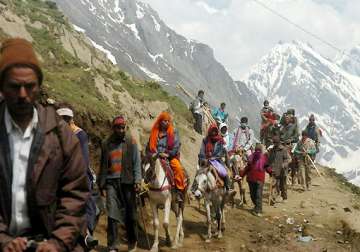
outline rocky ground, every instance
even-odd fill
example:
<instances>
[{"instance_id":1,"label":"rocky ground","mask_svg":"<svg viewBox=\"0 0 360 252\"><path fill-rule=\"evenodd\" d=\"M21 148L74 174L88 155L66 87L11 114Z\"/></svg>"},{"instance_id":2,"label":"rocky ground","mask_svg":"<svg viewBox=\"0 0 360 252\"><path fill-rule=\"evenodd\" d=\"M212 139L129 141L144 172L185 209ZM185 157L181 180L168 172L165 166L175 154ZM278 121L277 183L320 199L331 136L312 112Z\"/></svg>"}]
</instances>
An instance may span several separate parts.
<instances>
[{"instance_id":1,"label":"rocky ground","mask_svg":"<svg viewBox=\"0 0 360 252\"><path fill-rule=\"evenodd\" d=\"M333 174L328 172L327 168L321 168L324 178L313 175L313 184L310 191L303 192L296 186L289 189L289 200L284 203L278 203L270 207L267 202L268 196L268 186L265 187L264 196L264 217L255 217L248 211L253 207L248 195L248 204L240 208L227 207L226 214L227 220L224 238L219 240L215 238L209 243L205 243L206 228L204 207L199 207L198 202L192 202L186 208L184 225L185 229L185 238L183 246L178 251L277 251L290 251L294 252L317 251L360 251L360 218L359 214L360 204L360 197L354 194L337 179ZM106 245L105 218L101 218L96 234L101 244L96 251L105 251ZM161 235L160 251L172 251L165 243L163 229ZM146 242L143 238L139 245L139 251L148 251ZM312 240L308 242L302 242L298 239L303 235L311 236ZM151 242L153 237L152 226L148 224L147 229ZM175 219L171 218L171 225L173 231L175 227ZM120 251L126 251L126 246L120 244ZM150 224L151 214L148 214L148 221Z\"/></svg>"}]
</instances>

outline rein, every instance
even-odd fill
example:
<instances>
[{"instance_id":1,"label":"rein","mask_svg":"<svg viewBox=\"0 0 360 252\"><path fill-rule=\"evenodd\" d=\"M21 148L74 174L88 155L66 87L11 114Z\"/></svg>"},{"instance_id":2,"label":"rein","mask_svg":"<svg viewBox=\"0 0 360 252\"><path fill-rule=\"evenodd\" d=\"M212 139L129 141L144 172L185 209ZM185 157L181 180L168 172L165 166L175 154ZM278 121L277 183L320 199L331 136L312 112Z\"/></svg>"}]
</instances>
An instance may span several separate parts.
<instances>
[{"instance_id":1,"label":"rein","mask_svg":"<svg viewBox=\"0 0 360 252\"><path fill-rule=\"evenodd\" d=\"M158 188L153 187L149 186L149 191L156 191L160 192L168 190L170 190L172 187L169 181L168 180L169 185L165 186L164 185L167 179L167 175L166 174L167 172L163 166L162 164L161 167L163 170L165 174L163 181L160 187ZM155 180L157 178L157 174L154 172L155 173L154 176L153 180ZM154 168L151 169L155 169L155 165Z\"/></svg>"}]
</instances>

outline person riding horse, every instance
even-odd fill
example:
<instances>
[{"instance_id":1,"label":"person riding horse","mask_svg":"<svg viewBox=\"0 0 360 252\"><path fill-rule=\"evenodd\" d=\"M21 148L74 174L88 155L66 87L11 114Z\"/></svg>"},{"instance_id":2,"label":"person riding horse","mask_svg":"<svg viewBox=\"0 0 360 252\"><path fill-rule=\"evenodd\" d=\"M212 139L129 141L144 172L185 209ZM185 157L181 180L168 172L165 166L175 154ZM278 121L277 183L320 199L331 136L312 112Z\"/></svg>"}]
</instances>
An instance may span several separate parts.
<instances>
[{"instance_id":1,"label":"person riding horse","mask_svg":"<svg viewBox=\"0 0 360 252\"><path fill-rule=\"evenodd\" d=\"M207 137L203 138L202 144L199 155L199 166L204 167L211 166L215 168L217 173L216 176L222 177L220 178L224 180L224 186L227 193L230 193L230 183L231 183L228 170L225 164L229 164L229 158L226 150L224 144L225 144L223 139L219 132L219 130L216 124L213 124L209 127Z\"/></svg>"},{"instance_id":2,"label":"person riding horse","mask_svg":"<svg viewBox=\"0 0 360 252\"><path fill-rule=\"evenodd\" d=\"M262 121L260 129L260 140L266 147L267 149L272 143L272 138L273 136L278 134L280 129L279 124L278 126L278 121L281 117L276 113L274 111L269 105L269 101L265 100L264 103L264 107L262 108L260 113Z\"/></svg>"},{"instance_id":3,"label":"person riding horse","mask_svg":"<svg viewBox=\"0 0 360 252\"><path fill-rule=\"evenodd\" d=\"M154 155L158 155L162 160L166 161L165 166L170 166L173 176L174 183L175 189L177 193L176 200L179 201L183 201L184 192L187 186L186 177L186 173L183 167L180 162L180 147L181 145L179 137L178 132L174 127L171 116L168 112L162 112L158 117L152 128L149 140L147 147L147 154L150 156Z\"/></svg>"}]
</instances>

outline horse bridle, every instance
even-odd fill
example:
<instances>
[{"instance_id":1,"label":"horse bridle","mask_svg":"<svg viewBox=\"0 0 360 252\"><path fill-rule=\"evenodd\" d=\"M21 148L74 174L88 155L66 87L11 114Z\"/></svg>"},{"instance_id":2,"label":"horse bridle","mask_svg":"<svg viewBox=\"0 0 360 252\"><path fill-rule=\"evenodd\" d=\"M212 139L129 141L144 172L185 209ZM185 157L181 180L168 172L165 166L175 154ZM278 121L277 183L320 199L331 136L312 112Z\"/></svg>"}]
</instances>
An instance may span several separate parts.
<instances>
[{"instance_id":1,"label":"horse bridle","mask_svg":"<svg viewBox=\"0 0 360 252\"><path fill-rule=\"evenodd\" d=\"M151 175L149 179L149 181L154 181L157 177L156 178L155 167L155 161L159 158L160 158L157 154L156 156L152 156L148 158L148 161L150 165L149 170L150 168L151 173L150 173ZM164 185L167 179L167 176L165 175L162 183L160 187L158 188L154 188L150 187L149 189L153 191L163 191L169 189L165 187L164 186ZM163 167L160 168L164 169ZM171 189L171 186L170 187Z\"/></svg>"}]
</instances>

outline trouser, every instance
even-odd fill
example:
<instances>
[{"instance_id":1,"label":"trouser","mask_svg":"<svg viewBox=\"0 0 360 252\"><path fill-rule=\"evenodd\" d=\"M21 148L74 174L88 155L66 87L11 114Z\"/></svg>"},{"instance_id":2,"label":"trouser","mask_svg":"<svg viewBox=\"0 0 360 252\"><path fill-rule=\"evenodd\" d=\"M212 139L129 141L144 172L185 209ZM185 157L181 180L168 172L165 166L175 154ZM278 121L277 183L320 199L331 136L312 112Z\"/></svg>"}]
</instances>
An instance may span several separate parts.
<instances>
[{"instance_id":1,"label":"trouser","mask_svg":"<svg viewBox=\"0 0 360 252\"><path fill-rule=\"evenodd\" d=\"M262 205L263 187L264 183L259 181L255 182L252 182L248 181L250 192L250 196L253 203L255 207L254 208L255 212L258 213L262 213Z\"/></svg>"},{"instance_id":2,"label":"trouser","mask_svg":"<svg viewBox=\"0 0 360 252\"><path fill-rule=\"evenodd\" d=\"M306 186L308 189L311 184L310 169L310 161L307 159L303 159L299 161L299 169L301 181L301 185L304 187Z\"/></svg>"},{"instance_id":3,"label":"trouser","mask_svg":"<svg viewBox=\"0 0 360 252\"><path fill-rule=\"evenodd\" d=\"M202 115L197 113L195 113L193 114L195 121L194 128L197 133L202 134Z\"/></svg>"},{"instance_id":4,"label":"trouser","mask_svg":"<svg viewBox=\"0 0 360 252\"><path fill-rule=\"evenodd\" d=\"M97 219L97 215L96 198L96 192L92 189L90 192L91 194L86 203L86 209L85 207L86 212L87 228L91 235L92 235L96 225Z\"/></svg>"},{"instance_id":5,"label":"trouser","mask_svg":"<svg viewBox=\"0 0 360 252\"><path fill-rule=\"evenodd\" d=\"M287 198L287 172L283 169L281 172L280 176L278 176L274 179L276 179L275 189L276 188L277 195L281 195L281 196L285 201Z\"/></svg>"},{"instance_id":6,"label":"trouser","mask_svg":"<svg viewBox=\"0 0 360 252\"><path fill-rule=\"evenodd\" d=\"M174 158L170 160L170 166L174 174L174 180L176 189L183 191L186 187L186 175L184 170L179 160L180 159Z\"/></svg>"},{"instance_id":7,"label":"trouser","mask_svg":"<svg viewBox=\"0 0 360 252\"><path fill-rule=\"evenodd\" d=\"M127 235L128 243L131 244L135 243L137 240L137 226L136 228L137 223L136 200L136 195L133 184L126 184L120 183L120 179L115 179L117 180L112 180L112 185L111 183L112 191L111 189L112 197L116 196L121 204L125 211L124 212L125 216L123 216L125 226ZM119 221L109 216L108 219L107 235L108 239L107 243L109 250L114 249L116 250L116 243L118 239L118 225Z\"/></svg>"}]
</instances>

